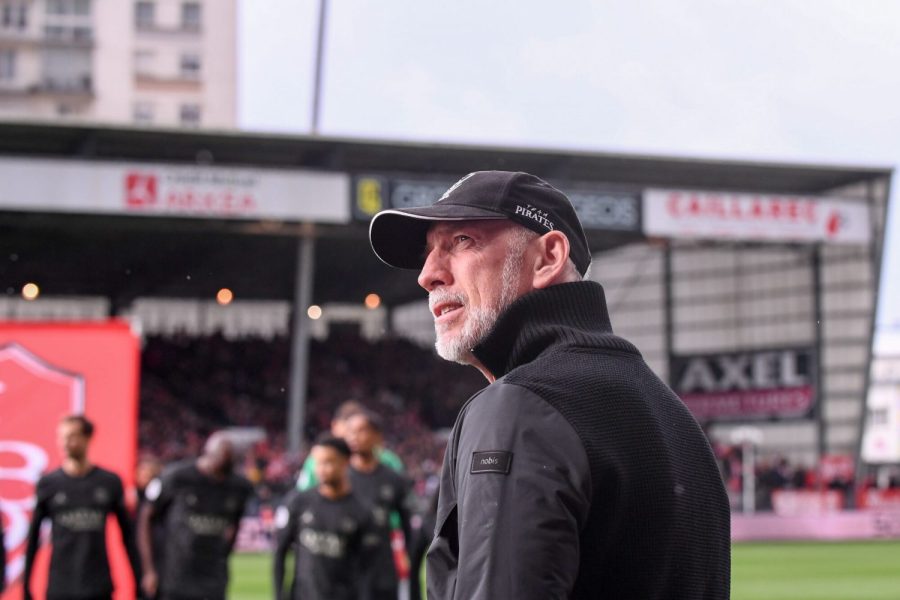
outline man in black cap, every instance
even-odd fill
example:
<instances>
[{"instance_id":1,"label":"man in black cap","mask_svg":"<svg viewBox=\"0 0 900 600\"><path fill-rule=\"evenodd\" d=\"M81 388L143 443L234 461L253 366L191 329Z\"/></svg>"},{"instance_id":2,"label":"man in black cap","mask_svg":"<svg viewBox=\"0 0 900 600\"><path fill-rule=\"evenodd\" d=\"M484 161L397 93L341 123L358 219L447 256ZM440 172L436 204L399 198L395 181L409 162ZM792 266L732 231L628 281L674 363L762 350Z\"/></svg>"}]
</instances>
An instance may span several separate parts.
<instances>
[{"instance_id":1,"label":"man in black cap","mask_svg":"<svg viewBox=\"0 0 900 600\"><path fill-rule=\"evenodd\" d=\"M728 500L705 434L678 398L648 367L635 347L612 332L601 285L584 279L592 259L581 224L566 196L539 178L525 173L489 171L472 173L453 185L433 206L381 212L372 219L369 236L375 253L388 265L420 270L418 282L428 293L437 335L436 349L443 358L478 367L491 384L468 401L459 414L445 454L435 536L426 561L430 599L515 599L581 598L718 600L730 597L730 517Z\"/></svg>"}]
</instances>

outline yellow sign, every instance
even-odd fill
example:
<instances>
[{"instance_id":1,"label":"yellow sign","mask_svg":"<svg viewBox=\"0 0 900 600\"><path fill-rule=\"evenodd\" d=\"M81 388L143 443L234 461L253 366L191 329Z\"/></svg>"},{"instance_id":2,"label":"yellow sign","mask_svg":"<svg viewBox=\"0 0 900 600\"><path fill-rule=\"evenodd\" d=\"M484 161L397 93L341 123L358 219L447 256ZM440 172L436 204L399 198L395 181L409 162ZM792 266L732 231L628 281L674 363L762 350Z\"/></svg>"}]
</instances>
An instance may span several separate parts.
<instances>
[{"instance_id":1,"label":"yellow sign","mask_svg":"<svg viewBox=\"0 0 900 600\"><path fill-rule=\"evenodd\" d=\"M372 178L360 178L357 182L357 206L362 213L369 215L374 215L383 208L382 185L380 180Z\"/></svg>"}]
</instances>

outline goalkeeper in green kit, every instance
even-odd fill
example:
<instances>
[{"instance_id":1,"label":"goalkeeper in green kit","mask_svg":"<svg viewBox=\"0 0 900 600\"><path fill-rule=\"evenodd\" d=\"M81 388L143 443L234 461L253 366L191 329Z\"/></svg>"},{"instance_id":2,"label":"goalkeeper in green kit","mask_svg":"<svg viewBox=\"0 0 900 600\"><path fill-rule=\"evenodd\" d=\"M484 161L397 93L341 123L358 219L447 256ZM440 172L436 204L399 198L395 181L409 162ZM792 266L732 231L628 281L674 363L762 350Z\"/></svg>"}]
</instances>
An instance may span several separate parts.
<instances>
[{"instance_id":1,"label":"goalkeeper in green kit","mask_svg":"<svg viewBox=\"0 0 900 600\"><path fill-rule=\"evenodd\" d=\"M336 437L346 440L345 424L348 418L366 410L362 404L353 400L342 402L336 411L331 423L331 433ZM305 460L297 481L297 490L304 491L313 488L318 484L314 470L314 461L311 455ZM404 466L399 456L391 450L382 447L378 449L377 454L380 463L400 473L404 472ZM399 515L391 514L392 531L400 529Z\"/></svg>"}]
</instances>

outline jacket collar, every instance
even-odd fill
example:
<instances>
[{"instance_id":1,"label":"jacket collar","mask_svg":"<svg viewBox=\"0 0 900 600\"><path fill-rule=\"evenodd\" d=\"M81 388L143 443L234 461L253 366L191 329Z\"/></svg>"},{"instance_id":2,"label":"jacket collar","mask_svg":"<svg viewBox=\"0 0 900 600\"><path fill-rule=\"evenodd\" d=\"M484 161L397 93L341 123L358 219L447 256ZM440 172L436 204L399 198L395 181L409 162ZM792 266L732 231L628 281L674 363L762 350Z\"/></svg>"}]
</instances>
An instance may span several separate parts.
<instances>
[{"instance_id":1,"label":"jacket collar","mask_svg":"<svg viewBox=\"0 0 900 600\"><path fill-rule=\"evenodd\" d=\"M556 285L544 289L531 291L515 301L500 316L492 329L481 343L472 350L475 357L498 379L516 367L532 361L549 348L560 345L584 346L638 354L637 349L630 343L613 335L602 286L595 282L576 282Z\"/></svg>"}]
</instances>

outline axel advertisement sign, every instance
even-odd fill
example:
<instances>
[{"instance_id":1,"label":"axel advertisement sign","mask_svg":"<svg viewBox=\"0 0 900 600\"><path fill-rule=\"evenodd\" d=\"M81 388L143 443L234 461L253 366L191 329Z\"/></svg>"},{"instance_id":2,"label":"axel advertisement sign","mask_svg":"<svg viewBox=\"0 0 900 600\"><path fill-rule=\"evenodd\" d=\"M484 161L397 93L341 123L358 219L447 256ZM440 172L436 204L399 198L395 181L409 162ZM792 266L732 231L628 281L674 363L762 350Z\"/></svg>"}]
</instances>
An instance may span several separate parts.
<instances>
[{"instance_id":1,"label":"axel advertisement sign","mask_svg":"<svg viewBox=\"0 0 900 600\"><path fill-rule=\"evenodd\" d=\"M715 421L761 419L802 419L811 417L816 400L815 380L816 364L814 351L810 348L756 350L732 353L672 356L670 364L672 387L700 422Z\"/></svg>"},{"instance_id":2,"label":"axel advertisement sign","mask_svg":"<svg viewBox=\"0 0 900 600\"><path fill-rule=\"evenodd\" d=\"M56 441L56 429L61 416L83 414L97 426L89 451L90 461L118 473L127 488L131 483L136 456L136 439L139 356L138 342L128 326L122 323L70 324L0 323L0 503L7 556L6 573L9 584L2 598L8 600L22 598L21 579L24 567L26 539L34 504L34 488L39 476L60 467L61 457ZM111 523L107 525L108 544L117 599L134 598L134 587L126 556L122 550L118 528ZM38 556L31 588L38 600L44 597L49 555L45 544Z\"/></svg>"}]
</instances>

